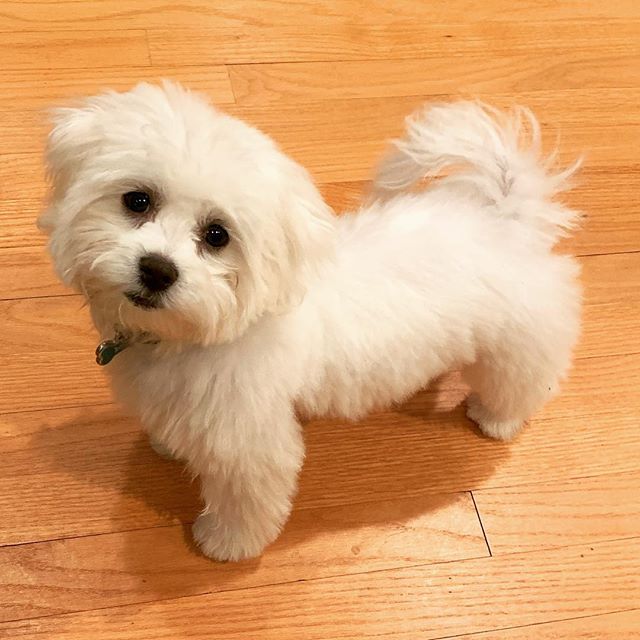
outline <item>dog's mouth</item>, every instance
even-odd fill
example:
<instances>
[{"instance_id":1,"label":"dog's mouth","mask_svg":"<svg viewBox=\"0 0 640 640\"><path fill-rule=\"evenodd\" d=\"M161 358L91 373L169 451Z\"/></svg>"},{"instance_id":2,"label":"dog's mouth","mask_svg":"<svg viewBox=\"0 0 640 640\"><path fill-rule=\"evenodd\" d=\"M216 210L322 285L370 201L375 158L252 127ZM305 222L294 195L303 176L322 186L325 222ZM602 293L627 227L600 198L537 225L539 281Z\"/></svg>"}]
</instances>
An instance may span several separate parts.
<instances>
[{"instance_id":1,"label":"dog's mouth","mask_svg":"<svg viewBox=\"0 0 640 640\"><path fill-rule=\"evenodd\" d=\"M133 304L137 307L147 310L157 309L162 306L161 299L157 296L152 294L150 295L146 295L140 292L125 292L125 297Z\"/></svg>"}]
</instances>

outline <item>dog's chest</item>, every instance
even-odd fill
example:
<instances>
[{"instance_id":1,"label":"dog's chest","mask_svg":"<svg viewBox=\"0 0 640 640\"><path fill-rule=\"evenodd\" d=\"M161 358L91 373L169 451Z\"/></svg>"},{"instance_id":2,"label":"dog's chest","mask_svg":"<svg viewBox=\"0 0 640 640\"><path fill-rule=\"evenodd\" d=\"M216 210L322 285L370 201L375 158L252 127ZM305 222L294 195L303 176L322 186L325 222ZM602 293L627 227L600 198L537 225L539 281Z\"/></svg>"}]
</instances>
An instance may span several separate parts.
<instances>
[{"instance_id":1,"label":"dog's chest","mask_svg":"<svg viewBox=\"0 0 640 640\"><path fill-rule=\"evenodd\" d=\"M160 422L164 423L189 421L190 415L201 410L201 405L206 399L210 402L214 401L217 389L217 378L215 366L211 358L206 358L204 354L185 352L172 354L149 345L141 345L123 352L112 364L111 372L113 385L117 398L140 416L145 427L154 427Z\"/></svg>"}]
</instances>

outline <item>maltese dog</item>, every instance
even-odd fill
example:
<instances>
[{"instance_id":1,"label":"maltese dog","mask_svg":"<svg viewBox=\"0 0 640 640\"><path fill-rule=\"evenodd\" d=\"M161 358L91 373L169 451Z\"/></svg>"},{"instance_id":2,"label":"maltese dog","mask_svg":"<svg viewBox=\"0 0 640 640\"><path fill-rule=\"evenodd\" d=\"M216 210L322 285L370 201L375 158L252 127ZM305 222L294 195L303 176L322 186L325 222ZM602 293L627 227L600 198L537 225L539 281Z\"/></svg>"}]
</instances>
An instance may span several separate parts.
<instances>
[{"instance_id":1,"label":"maltese dog","mask_svg":"<svg viewBox=\"0 0 640 640\"><path fill-rule=\"evenodd\" d=\"M210 106L205 99L169 82L158 86L142 83L126 93L108 92L55 112L46 156L52 186L49 207L41 218L59 278L85 295L102 341L96 352L99 364L108 364L116 397L139 416L157 452L184 460L200 481L204 510L193 525L193 536L207 557L233 561L257 556L277 537L289 515L304 454L301 418L331 414L351 421L405 399L448 370L461 369L472 390L467 402L468 415L488 437L510 440L529 417L554 395L567 371L579 332L581 299L576 260L551 253L557 239L575 226L578 214L553 201L576 167L554 174L540 154L540 132L534 116L523 108L506 114L470 101L430 106L408 118L406 132L379 165L368 204L355 213L336 216L319 193L308 173L260 131Z\"/></svg>"}]
</instances>

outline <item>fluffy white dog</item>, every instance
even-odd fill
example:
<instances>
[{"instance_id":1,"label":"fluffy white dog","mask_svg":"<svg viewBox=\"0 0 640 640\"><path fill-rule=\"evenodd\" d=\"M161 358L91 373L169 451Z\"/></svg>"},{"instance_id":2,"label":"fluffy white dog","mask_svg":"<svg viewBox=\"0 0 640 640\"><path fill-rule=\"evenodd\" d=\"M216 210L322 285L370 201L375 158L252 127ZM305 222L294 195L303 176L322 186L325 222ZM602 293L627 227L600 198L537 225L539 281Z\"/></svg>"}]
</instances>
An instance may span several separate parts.
<instances>
[{"instance_id":1,"label":"fluffy white dog","mask_svg":"<svg viewBox=\"0 0 640 640\"><path fill-rule=\"evenodd\" d=\"M211 107L204 99L168 82L159 87L143 83L126 93L108 92L56 113L47 153L52 186L51 204L41 220L59 276L85 295L102 338L97 359L108 366L117 396L140 417L156 449L183 459L200 479L204 509L192 530L204 554L225 561L258 556L278 535L289 514L305 450L298 416L331 415L352 419L404 399L447 370L462 368L473 391L468 401L468 415L491 437L508 440L556 391L568 368L578 334L581 298L575 260L550 253L556 239L575 224L577 214L551 201L574 169L553 175L540 157L538 124L526 109L505 115L474 103L439 104L409 118L406 135L382 163L374 183L373 202L356 213L336 217L323 200L306 171L280 151L271 139L252 127ZM422 191L415 187L426 176L434 177L445 168L447 175Z\"/></svg>"}]
</instances>

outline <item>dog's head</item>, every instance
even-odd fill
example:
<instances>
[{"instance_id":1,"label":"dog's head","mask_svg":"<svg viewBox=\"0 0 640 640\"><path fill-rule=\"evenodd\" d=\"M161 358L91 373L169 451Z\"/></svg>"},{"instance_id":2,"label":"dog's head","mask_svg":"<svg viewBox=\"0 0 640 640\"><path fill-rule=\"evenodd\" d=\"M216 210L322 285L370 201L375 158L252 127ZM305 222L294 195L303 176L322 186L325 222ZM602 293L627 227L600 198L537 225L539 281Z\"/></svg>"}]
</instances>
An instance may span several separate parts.
<instances>
[{"instance_id":1,"label":"dog's head","mask_svg":"<svg viewBox=\"0 0 640 640\"><path fill-rule=\"evenodd\" d=\"M135 331L147 331L169 340L209 343L233 340L261 315L281 312L301 299L309 275L332 247L333 217L304 169L283 154L267 136L246 124L213 108L202 98L172 83L157 86L142 83L127 93L110 92L86 100L77 107L56 110L46 158L52 183L50 205L39 223L50 235L49 247L61 279L87 296L97 322L107 332L115 322Z\"/></svg>"}]
</instances>

